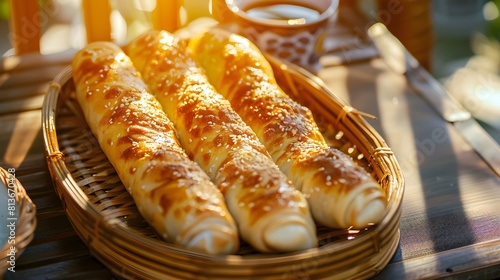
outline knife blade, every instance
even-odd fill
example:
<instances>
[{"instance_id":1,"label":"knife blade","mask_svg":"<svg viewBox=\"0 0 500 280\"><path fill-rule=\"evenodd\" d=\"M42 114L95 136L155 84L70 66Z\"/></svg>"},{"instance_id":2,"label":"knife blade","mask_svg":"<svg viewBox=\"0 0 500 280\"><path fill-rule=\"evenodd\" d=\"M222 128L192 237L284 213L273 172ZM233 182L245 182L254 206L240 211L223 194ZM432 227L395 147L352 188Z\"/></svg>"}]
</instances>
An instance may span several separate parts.
<instances>
[{"instance_id":1,"label":"knife blade","mask_svg":"<svg viewBox=\"0 0 500 280\"><path fill-rule=\"evenodd\" d=\"M381 23L374 23L368 30L368 35L372 40L375 46L379 52L380 56L391 70L406 77L409 86L418 94L423 97L440 116L446 121L452 124L456 130L471 146L476 151L498 176L500 176L500 146L492 136L488 134L485 130L458 101L453 98L446 90L432 75L419 65L418 61L410 54L399 40Z\"/></svg>"},{"instance_id":2,"label":"knife blade","mask_svg":"<svg viewBox=\"0 0 500 280\"><path fill-rule=\"evenodd\" d=\"M377 23L368 28L368 35L373 41L381 56L389 67L398 74L405 75L409 82L410 87L414 88L420 95L433 105L433 109L437 111L445 120L451 122L470 119L472 114L464 109L462 105L451 96L447 94L443 86L429 74L426 70L419 66L418 61L408 52L400 41L381 23Z\"/></svg>"}]
</instances>

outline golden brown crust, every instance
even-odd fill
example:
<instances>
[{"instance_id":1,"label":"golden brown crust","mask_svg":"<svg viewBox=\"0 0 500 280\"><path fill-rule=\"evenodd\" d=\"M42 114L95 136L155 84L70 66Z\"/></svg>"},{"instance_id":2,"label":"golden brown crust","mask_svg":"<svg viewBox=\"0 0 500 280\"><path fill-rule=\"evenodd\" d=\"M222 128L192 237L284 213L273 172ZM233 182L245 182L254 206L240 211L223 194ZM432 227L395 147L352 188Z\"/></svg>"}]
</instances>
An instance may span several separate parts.
<instances>
[{"instance_id":1,"label":"golden brown crust","mask_svg":"<svg viewBox=\"0 0 500 280\"><path fill-rule=\"evenodd\" d=\"M227 209L221 194L201 168L188 158L178 141L173 125L164 113L158 101L149 93L130 60L118 47L111 43L99 42L90 44L76 54L73 60L73 76L76 87L77 99L89 125L103 150L114 167L123 183L134 199L139 210L144 217L165 240L177 243L191 249L211 254L227 254L237 252L239 239L235 224Z\"/></svg>"},{"instance_id":2,"label":"golden brown crust","mask_svg":"<svg viewBox=\"0 0 500 280\"><path fill-rule=\"evenodd\" d=\"M282 174L254 133L241 119L228 102L209 83L202 69L196 65L187 49L175 38L166 32L157 32L153 31L139 37L128 46L129 55L142 73L144 79L163 106L169 118L173 120L181 142L190 157L200 164L224 194L229 209L239 226L241 237L262 252L291 251L313 247L317 245L314 222L310 216L306 201L302 194L293 188L286 176Z\"/></svg>"},{"instance_id":3,"label":"golden brown crust","mask_svg":"<svg viewBox=\"0 0 500 280\"><path fill-rule=\"evenodd\" d=\"M189 45L200 65L205 68L210 81L221 94L230 101L235 110L257 135L279 167L307 197L315 220L325 226L346 228L352 226L363 227L370 223L377 223L382 218L387 201L380 187L365 170L357 166L348 156L328 146L317 126L309 109L292 100L276 83L271 66L259 50L247 39L220 29L213 29L192 38Z\"/></svg>"}]
</instances>

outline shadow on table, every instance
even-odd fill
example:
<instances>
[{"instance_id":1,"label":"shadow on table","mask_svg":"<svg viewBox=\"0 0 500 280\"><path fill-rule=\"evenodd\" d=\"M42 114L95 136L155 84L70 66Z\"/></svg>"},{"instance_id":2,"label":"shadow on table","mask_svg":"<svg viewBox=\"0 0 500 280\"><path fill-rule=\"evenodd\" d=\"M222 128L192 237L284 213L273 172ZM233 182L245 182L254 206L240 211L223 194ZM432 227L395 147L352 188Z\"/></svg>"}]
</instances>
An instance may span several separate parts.
<instances>
[{"instance_id":1,"label":"shadow on table","mask_svg":"<svg viewBox=\"0 0 500 280\"><path fill-rule=\"evenodd\" d=\"M377 116L377 120L369 120L370 124L379 132L394 152L401 166L405 179L406 186L403 204L403 214L400 225L401 235L400 245L390 263L407 260L473 244L475 243L475 236L464 208L459 179L460 166L455 153L450 133L451 126L434 113L428 105L408 88L403 77L389 72L380 61L375 60L369 63L350 64L347 68L346 86L350 105L360 110ZM437 267L443 267L447 265L436 263Z\"/></svg>"}]
</instances>

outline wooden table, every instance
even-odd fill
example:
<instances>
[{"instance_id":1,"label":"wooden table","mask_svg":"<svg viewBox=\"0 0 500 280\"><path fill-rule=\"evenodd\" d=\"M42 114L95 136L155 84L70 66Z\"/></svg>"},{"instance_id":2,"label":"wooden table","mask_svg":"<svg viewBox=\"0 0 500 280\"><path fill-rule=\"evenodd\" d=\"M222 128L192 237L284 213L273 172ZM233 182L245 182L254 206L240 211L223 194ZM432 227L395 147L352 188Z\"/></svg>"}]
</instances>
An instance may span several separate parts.
<instances>
[{"instance_id":1,"label":"wooden table","mask_svg":"<svg viewBox=\"0 0 500 280\"><path fill-rule=\"evenodd\" d=\"M340 44L337 52L323 59L324 67L318 74L334 92L341 96L357 109L375 115L378 119L369 121L385 139L396 155L405 175L406 189L400 226L401 238L399 247L389 265L379 274L378 279L411 279L434 278L463 279L478 278L491 279L500 273L500 179L456 132L453 127L436 115L430 106L409 89L403 77L388 70L370 44L357 44L355 48L347 48L342 42L353 41L348 29L339 28L332 31L330 44ZM38 225L34 240L17 261L15 273L7 272L5 279L118 279L124 275L114 275L93 257L74 231L54 190L46 164L41 127L41 107L49 83L70 61L75 51L70 50L63 53L45 56L31 55L4 58L0 62L0 165L4 168L15 168L16 177L21 181L37 208ZM434 133L439 133L446 136L436 139ZM349 39L344 41L337 38Z\"/></svg>"}]
</instances>

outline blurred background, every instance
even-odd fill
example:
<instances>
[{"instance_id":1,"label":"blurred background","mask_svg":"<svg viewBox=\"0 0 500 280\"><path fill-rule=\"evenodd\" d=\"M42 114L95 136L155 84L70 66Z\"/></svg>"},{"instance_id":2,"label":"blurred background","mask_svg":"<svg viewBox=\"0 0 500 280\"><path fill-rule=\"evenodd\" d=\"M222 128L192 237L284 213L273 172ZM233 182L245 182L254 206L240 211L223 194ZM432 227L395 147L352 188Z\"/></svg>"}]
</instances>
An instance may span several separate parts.
<instances>
[{"instance_id":1,"label":"blurred background","mask_svg":"<svg viewBox=\"0 0 500 280\"><path fill-rule=\"evenodd\" d=\"M438 77L448 76L465 63L471 56L484 52L489 43L491 48L496 45L500 39L500 0L432 0L432 16L434 32L434 39L432 63L432 72ZM56 52L70 48L79 48L85 43L85 33L81 24L82 20L80 5L80 0L39 0L41 7L41 13L40 17L43 27L43 32L41 42L41 50L44 54ZM112 18L113 26L113 36L117 42L123 41L147 28L148 17L155 4L155 0L110 0L113 8ZM8 55L11 48L8 28L9 8L9 0L0 0L0 54ZM184 23L203 16L209 15L209 0L184 0L185 6L183 17ZM359 0L358 4L368 17L376 16L374 0Z\"/></svg>"},{"instance_id":2,"label":"blurred background","mask_svg":"<svg viewBox=\"0 0 500 280\"><path fill-rule=\"evenodd\" d=\"M496 44L500 38L500 0L432 0L432 16L435 36L433 52L432 72L439 77L449 75L454 72L454 69L464 64L466 59L481 51L482 44ZM85 41L85 36L81 22L80 0L40 0L41 10L41 18L44 28L41 43L41 51L46 54L60 51L69 48L80 48ZM146 23L155 4L155 0L110 0L113 8L113 36L118 41L127 39L126 33L133 35L148 27ZM0 54L9 54L10 42L8 25L9 11L9 0L0 0L0 31L1 37ZM199 17L209 15L209 0L185 0L184 21L188 22ZM375 16L373 0L360 0L359 4L368 16Z\"/></svg>"},{"instance_id":3,"label":"blurred background","mask_svg":"<svg viewBox=\"0 0 500 280\"><path fill-rule=\"evenodd\" d=\"M432 23L432 31L427 43L433 45L428 70L440 81L479 119L489 123L488 118L497 117L500 109L500 0L356 0L361 12L369 17L383 16L375 5L383 3L391 5L397 2L417 3L422 2L430 3L429 17ZM40 21L43 28L40 45L41 54L49 54L72 48L78 49L86 43L85 33L82 23L81 0L38 0L40 5ZM110 0L113 11L111 16L112 28L112 38L118 43L123 43L148 28L152 11L157 0ZM13 53L10 41L10 34L8 25L9 13L9 0L0 0L0 55L8 55ZM181 21L186 24L197 18L210 15L209 6L210 0L184 0ZM418 22L405 22L405 29L412 25L418 24ZM351 3L355 0L340 0ZM400 34L406 34L403 29ZM500 132L500 123L497 128ZM407 19L400 16L403 21Z\"/></svg>"}]
</instances>

